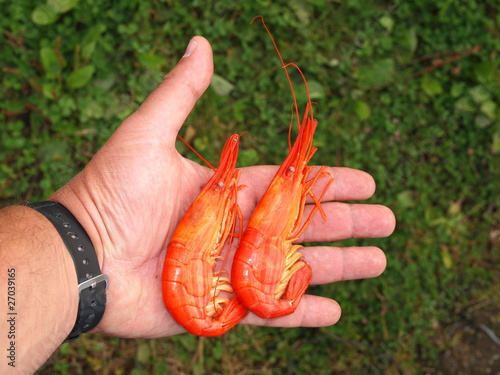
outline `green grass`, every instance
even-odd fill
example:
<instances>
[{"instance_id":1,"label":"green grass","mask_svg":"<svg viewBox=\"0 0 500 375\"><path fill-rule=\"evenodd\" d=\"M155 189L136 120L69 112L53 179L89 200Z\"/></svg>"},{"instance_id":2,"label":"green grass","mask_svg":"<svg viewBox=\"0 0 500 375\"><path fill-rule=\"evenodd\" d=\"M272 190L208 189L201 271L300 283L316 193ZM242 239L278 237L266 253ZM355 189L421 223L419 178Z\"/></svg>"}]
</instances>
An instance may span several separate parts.
<instances>
[{"instance_id":1,"label":"green grass","mask_svg":"<svg viewBox=\"0 0 500 375\"><path fill-rule=\"evenodd\" d=\"M388 268L380 278L311 288L312 292L337 299L343 305L343 317L337 326L317 329L278 329L239 327L221 338L207 339L185 335L155 340L125 340L89 335L64 346L39 374L99 373L104 374L192 373L197 374L272 374L299 373L392 374L447 373L446 358L467 345L463 332L452 327L483 323L500 333L499 239L489 237L499 225L500 179L500 6L497 1L318 1L264 1L243 2L217 1L152 1L146 2L116 1L110 6L96 0L51 2L65 5L64 13L43 13L29 1L0 2L7 16L1 18L0 82L0 199L6 203L43 199L75 174L178 61L192 35L204 35L213 45L217 80L199 102L186 124L195 131L194 145L209 161L216 161L224 140L232 132L244 132L239 165L279 164L285 155L291 101L283 72L267 35L259 24L248 24L255 15L264 15L286 59L301 66L311 86L319 125L315 142L319 148L314 162L362 169L374 175L379 188L370 202L390 205L399 220L395 234L388 239L342 241L343 245L362 244L378 245L387 251ZM300 76L292 77L300 86Z\"/></svg>"}]
</instances>

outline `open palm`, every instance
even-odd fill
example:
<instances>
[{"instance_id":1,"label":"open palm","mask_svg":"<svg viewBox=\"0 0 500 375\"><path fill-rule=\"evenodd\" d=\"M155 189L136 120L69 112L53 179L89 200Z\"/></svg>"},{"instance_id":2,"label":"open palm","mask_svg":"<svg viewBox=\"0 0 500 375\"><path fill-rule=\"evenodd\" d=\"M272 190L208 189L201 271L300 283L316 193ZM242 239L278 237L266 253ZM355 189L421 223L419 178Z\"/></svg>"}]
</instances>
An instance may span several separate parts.
<instances>
[{"instance_id":1,"label":"open palm","mask_svg":"<svg viewBox=\"0 0 500 375\"><path fill-rule=\"evenodd\" d=\"M197 100L209 84L213 71L212 52L209 44L203 37L194 37L188 53L133 115L127 118L84 170L49 198L65 205L83 225L94 243L102 271L110 277L105 315L94 331L121 337L161 337L185 331L169 315L163 304L161 284L162 267L168 241L182 216L213 172L209 169L182 157L175 149L176 135ZM306 241L330 241L353 237L362 238L387 236L394 230L395 218L388 208L377 205L354 205L332 201L367 199L374 193L375 185L372 177L363 172L345 168L331 168L330 173L335 179L324 199L323 208L328 217L325 223L317 214L301 240ZM385 268L385 255L376 247L356 248L310 247L302 251L313 269L313 283L318 284L341 280L378 276ZM340 308L336 302L328 298L306 295L293 315L277 319L264 320L250 314L243 323L273 326L323 326L333 324L340 318ZM246 223L276 170L275 166L256 166L243 169L239 183L246 186L237 196ZM321 178L316 189L322 190Z\"/></svg>"}]
</instances>

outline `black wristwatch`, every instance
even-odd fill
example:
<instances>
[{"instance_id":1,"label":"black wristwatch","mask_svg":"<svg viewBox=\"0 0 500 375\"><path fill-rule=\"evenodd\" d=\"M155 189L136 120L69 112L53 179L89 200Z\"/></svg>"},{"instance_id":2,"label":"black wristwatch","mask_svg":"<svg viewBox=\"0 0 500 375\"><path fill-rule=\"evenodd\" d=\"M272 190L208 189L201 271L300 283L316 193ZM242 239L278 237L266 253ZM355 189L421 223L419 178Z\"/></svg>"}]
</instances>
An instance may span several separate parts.
<instances>
[{"instance_id":1,"label":"black wristwatch","mask_svg":"<svg viewBox=\"0 0 500 375\"><path fill-rule=\"evenodd\" d=\"M101 273L95 250L89 237L83 228L73 215L62 205L58 203L50 201L31 203L26 204L26 206L34 209L42 214L52 223L59 233L73 259L75 265L78 281L79 303L77 319L73 329L65 341L66 342L76 339L81 334L89 331L97 325L104 314L106 302L106 291L108 283L108 276Z\"/></svg>"}]
</instances>

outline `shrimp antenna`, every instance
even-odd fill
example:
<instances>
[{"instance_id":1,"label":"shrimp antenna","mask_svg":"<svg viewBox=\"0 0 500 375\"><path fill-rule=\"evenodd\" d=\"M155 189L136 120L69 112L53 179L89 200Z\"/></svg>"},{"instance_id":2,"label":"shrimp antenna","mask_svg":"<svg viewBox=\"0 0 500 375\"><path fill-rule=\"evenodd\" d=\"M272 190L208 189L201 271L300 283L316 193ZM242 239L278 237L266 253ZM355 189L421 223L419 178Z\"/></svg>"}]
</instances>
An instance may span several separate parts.
<instances>
[{"instance_id":1,"label":"shrimp antenna","mask_svg":"<svg viewBox=\"0 0 500 375\"><path fill-rule=\"evenodd\" d=\"M292 94L295 110L298 127L299 131L301 126L300 121L300 115L297 101L292 81L288 72L287 66L291 64L285 64L280 51L271 33L266 24L262 15L257 15L259 16L254 17L250 23L254 23L255 19L260 18L263 26L268 34L271 40L279 58L283 69L284 69L290 88ZM291 136L291 129L289 129L289 148L291 148L291 142L290 140Z\"/></svg>"},{"instance_id":2,"label":"shrimp antenna","mask_svg":"<svg viewBox=\"0 0 500 375\"><path fill-rule=\"evenodd\" d=\"M305 76L300 68L294 63L289 63L284 66L285 68L291 66L293 67L297 70L301 77L303 81L305 87L307 99L307 103L303 118L303 123L308 116L310 121L314 121L314 117L312 104L310 92L308 84ZM312 138L311 141L312 143Z\"/></svg>"},{"instance_id":3,"label":"shrimp antenna","mask_svg":"<svg viewBox=\"0 0 500 375\"><path fill-rule=\"evenodd\" d=\"M194 147L189 144L184 138L179 135L177 135L178 140L179 139L193 152L210 168L214 171L216 170L203 156L194 149Z\"/></svg>"}]
</instances>

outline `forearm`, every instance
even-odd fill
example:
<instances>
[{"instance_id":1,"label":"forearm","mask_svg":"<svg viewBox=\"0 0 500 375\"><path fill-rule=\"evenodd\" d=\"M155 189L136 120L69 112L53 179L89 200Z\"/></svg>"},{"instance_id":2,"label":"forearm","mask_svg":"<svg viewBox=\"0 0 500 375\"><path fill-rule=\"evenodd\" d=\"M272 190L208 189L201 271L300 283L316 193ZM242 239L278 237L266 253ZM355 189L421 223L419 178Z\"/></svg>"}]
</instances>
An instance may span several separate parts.
<instances>
[{"instance_id":1,"label":"forearm","mask_svg":"<svg viewBox=\"0 0 500 375\"><path fill-rule=\"evenodd\" d=\"M78 304L77 279L73 261L57 231L46 218L34 210L23 206L14 206L0 210L0 296L0 319L1 323L0 342L0 373L30 374L37 370L50 356L65 339L75 324Z\"/></svg>"}]
</instances>

